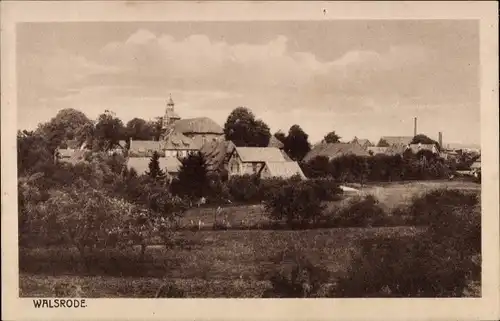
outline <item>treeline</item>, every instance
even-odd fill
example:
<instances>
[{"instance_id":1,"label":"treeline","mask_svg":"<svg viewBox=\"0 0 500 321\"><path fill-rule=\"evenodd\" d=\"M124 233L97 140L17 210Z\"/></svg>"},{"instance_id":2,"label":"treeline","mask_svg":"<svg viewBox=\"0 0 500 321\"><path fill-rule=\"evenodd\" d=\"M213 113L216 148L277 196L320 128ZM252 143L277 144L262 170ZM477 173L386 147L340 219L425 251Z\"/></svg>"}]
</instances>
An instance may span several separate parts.
<instances>
[{"instance_id":1,"label":"treeline","mask_svg":"<svg viewBox=\"0 0 500 321\"><path fill-rule=\"evenodd\" d=\"M305 175L312 178L319 177L329 177L339 182L355 182L359 183L370 182L414 180L439 179L448 178L451 172L450 168L446 161L429 151L420 151L414 155L410 150L400 155L377 155L368 157L352 155L347 155L336 158L329 161L327 157L319 156L301 165Z\"/></svg>"}]
</instances>

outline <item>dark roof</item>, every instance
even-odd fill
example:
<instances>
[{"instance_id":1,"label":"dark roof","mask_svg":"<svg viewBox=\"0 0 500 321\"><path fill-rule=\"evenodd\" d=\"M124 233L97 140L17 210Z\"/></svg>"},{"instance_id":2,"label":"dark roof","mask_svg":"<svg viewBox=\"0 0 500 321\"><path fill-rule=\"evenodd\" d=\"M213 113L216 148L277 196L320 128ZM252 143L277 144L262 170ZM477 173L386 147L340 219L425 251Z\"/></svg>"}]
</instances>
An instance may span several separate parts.
<instances>
[{"instance_id":1,"label":"dark roof","mask_svg":"<svg viewBox=\"0 0 500 321\"><path fill-rule=\"evenodd\" d=\"M175 131L185 134L186 133L206 133L219 134L223 134L223 130L221 126L211 119L207 117L198 117L200 118L183 119L177 120L173 125Z\"/></svg>"},{"instance_id":2,"label":"dark roof","mask_svg":"<svg viewBox=\"0 0 500 321\"><path fill-rule=\"evenodd\" d=\"M411 136L383 136L382 138L381 136L381 140L385 140L388 144L392 146L395 145L409 145L413 139L413 137Z\"/></svg>"},{"instance_id":3,"label":"dark roof","mask_svg":"<svg viewBox=\"0 0 500 321\"><path fill-rule=\"evenodd\" d=\"M168 150L198 150L202 147L196 141L190 138L179 132L174 131L170 134L162 144L162 148Z\"/></svg>"},{"instance_id":4,"label":"dark roof","mask_svg":"<svg viewBox=\"0 0 500 321\"><path fill-rule=\"evenodd\" d=\"M280 149L273 147L236 147L236 152L239 156L242 162L281 162L286 161Z\"/></svg>"},{"instance_id":5,"label":"dark roof","mask_svg":"<svg viewBox=\"0 0 500 321\"><path fill-rule=\"evenodd\" d=\"M230 141L221 140L219 141L211 141L207 142L201 147L200 151L203 155L207 164L208 171L215 171L223 168L224 162L234 149L235 145Z\"/></svg>"},{"instance_id":6,"label":"dark roof","mask_svg":"<svg viewBox=\"0 0 500 321\"><path fill-rule=\"evenodd\" d=\"M355 143L324 143L314 146L313 148L303 159L307 162L318 156L323 156L329 158L330 160L338 157L346 155L369 156L370 154L363 148L359 144Z\"/></svg>"}]
</instances>

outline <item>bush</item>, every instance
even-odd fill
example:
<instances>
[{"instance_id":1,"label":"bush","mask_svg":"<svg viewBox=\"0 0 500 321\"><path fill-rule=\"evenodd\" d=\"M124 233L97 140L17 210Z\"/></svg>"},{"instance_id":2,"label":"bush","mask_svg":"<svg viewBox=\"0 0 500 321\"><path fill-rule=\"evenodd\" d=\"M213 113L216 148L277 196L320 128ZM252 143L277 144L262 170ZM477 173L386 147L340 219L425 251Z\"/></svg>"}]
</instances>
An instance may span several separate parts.
<instances>
[{"instance_id":1,"label":"bush","mask_svg":"<svg viewBox=\"0 0 500 321\"><path fill-rule=\"evenodd\" d=\"M464 295L472 282L480 281L481 271L480 254L481 248L480 207L471 207L458 205L453 208L448 208L446 214L433 222L428 230L416 236L399 239L390 239L386 238L366 240L362 243L362 250L360 254L354 261L346 277L338 281L335 295L342 297L459 297Z\"/></svg>"},{"instance_id":2,"label":"bush","mask_svg":"<svg viewBox=\"0 0 500 321\"><path fill-rule=\"evenodd\" d=\"M470 193L452 189L437 189L422 195L415 196L409 206L405 206L395 209L394 216L398 216L409 224L416 225L420 225L439 224L447 221L446 216L450 213L450 209L459 206L473 207L478 204L479 201L477 193Z\"/></svg>"},{"instance_id":3,"label":"bush","mask_svg":"<svg viewBox=\"0 0 500 321\"><path fill-rule=\"evenodd\" d=\"M325 296L325 285L328 281L329 277L328 271L320 267L313 264L310 259L298 250L293 250L290 252L283 252L276 256L273 260L275 267L270 273L263 272L265 278L271 282L271 288L265 291L261 296L265 298L314 298Z\"/></svg>"},{"instance_id":4,"label":"bush","mask_svg":"<svg viewBox=\"0 0 500 321\"><path fill-rule=\"evenodd\" d=\"M257 203L261 201L260 196L260 179L256 176L245 175L241 176L234 176L229 179L228 184L229 193L233 201L244 203Z\"/></svg>"},{"instance_id":5,"label":"bush","mask_svg":"<svg viewBox=\"0 0 500 321\"><path fill-rule=\"evenodd\" d=\"M331 226L338 227L373 227L386 226L390 224L390 220L376 198L371 195L368 195L363 197L357 196L349 200L347 204L340 208L335 210L327 217L330 222Z\"/></svg>"},{"instance_id":6,"label":"bush","mask_svg":"<svg viewBox=\"0 0 500 321\"><path fill-rule=\"evenodd\" d=\"M324 206L316 193L315 186L303 181L299 183L290 182L275 190L270 193L264 203L266 209L271 219L276 220L281 220L285 219L287 223L290 227L305 227L310 226L316 222L321 217Z\"/></svg>"}]
</instances>

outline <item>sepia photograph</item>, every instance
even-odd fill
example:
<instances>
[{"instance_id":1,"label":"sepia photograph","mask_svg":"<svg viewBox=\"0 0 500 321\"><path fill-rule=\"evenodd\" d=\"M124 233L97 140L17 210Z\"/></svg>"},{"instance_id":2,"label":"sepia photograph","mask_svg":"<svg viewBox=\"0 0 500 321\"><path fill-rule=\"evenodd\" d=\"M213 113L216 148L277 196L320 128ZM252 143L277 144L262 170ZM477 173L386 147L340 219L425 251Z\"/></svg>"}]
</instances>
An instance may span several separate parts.
<instances>
[{"instance_id":1,"label":"sepia photograph","mask_svg":"<svg viewBox=\"0 0 500 321\"><path fill-rule=\"evenodd\" d=\"M16 235L17 298L30 300L30 308L85 308L90 299L229 299L483 298L484 294L484 200L497 201L490 214L498 216L498 187L487 196L482 170L498 184L498 150L497 131L485 146L485 123L498 116L498 104L484 106L480 19L438 18L329 18L333 10L318 1L315 19L138 19L17 21L13 46L15 84L8 105L14 115L7 124L13 140L9 140L13 192L7 201L16 203L16 226L3 226ZM2 164L2 191L6 167ZM2 163L7 153L2 145Z\"/></svg>"}]
</instances>

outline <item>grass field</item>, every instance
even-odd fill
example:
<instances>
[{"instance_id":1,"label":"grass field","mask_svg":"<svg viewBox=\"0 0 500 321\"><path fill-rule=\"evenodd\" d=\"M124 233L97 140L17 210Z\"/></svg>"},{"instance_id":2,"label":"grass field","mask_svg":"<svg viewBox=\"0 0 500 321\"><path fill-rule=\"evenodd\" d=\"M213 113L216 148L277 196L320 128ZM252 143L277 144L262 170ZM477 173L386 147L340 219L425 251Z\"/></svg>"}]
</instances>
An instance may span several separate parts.
<instances>
[{"instance_id":1,"label":"grass field","mask_svg":"<svg viewBox=\"0 0 500 321\"><path fill-rule=\"evenodd\" d=\"M172 243L168 246L148 246L144 263L137 262L139 249L116 253L112 251L99 253L89 265L86 274L76 271L78 256L77 250L65 248L23 249L20 253L20 297L39 297L54 296L54 283L68 282L78 287L83 294L70 294L66 296L105 297L153 297L159 286L165 282L173 283L190 297L260 297L263 291L270 286L264 275L272 269L274 258L285 249L294 246L308 254L312 262L326 268L334 278L346 272L354 255L359 250L358 241L379 236L385 236L397 238L418 233L419 229L408 227L381 228L321 229L296 231L284 230L223 230L180 231L174 233ZM409 201L414 195L438 188L450 188L473 191L480 191L480 185L472 182L440 181L381 184L371 184L363 186L352 186L360 189L361 193L374 195L386 209L390 209ZM261 205L249 205L224 208L231 222L251 221L256 222L266 219ZM191 209L183 219L185 224L201 219L208 224L213 221L214 208Z\"/></svg>"},{"instance_id":2,"label":"grass field","mask_svg":"<svg viewBox=\"0 0 500 321\"><path fill-rule=\"evenodd\" d=\"M174 282L191 297L217 297L226 296L259 297L268 284L262 276L273 268L272 259L283 250L292 246L298 246L309 255L312 261L325 267L333 276L342 274L348 267L354 253L358 250L357 241L378 236L398 237L417 233L417 228L332 229L293 231L214 231L180 232L176 234L177 243L174 247L152 246L147 249L145 262L141 265L127 259L137 256L139 252L116 256L111 253L105 253L90 267L89 276L75 275L74 268L78 253L74 250L58 248L29 250L21 254L20 296L50 296L54 282L68 280L81 286L86 296L95 297L123 296L134 297L151 297L163 280ZM109 261L114 261L118 269L109 270Z\"/></svg>"}]
</instances>

